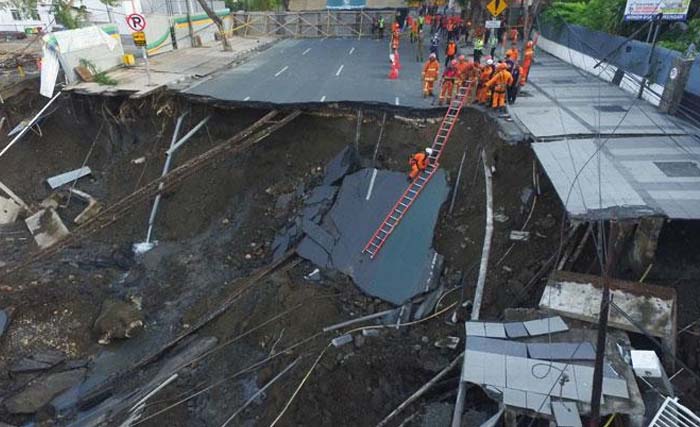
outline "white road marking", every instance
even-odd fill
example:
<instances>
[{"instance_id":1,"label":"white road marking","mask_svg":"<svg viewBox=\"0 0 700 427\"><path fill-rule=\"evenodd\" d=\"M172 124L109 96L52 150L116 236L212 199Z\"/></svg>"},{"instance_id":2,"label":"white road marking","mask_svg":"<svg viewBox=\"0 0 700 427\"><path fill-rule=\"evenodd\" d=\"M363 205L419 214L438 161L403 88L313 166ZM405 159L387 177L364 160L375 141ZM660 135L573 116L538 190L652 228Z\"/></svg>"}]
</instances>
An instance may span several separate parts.
<instances>
[{"instance_id":1,"label":"white road marking","mask_svg":"<svg viewBox=\"0 0 700 427\"><path fill-rule=\"evenodd\" d=\"M349 52L349 55L352 55L355 49L356 48L352 47Z\"/></svg>"},{"instance_id":2,"label":"white road marking","mask_svg":"<svg viewBox=\"0 0 700 427\"><path fill-rule=\"evenodd\" d=\"M344 67L344 63L343 65L341 65L335 75L335 76L339 76L341 73Z\"/></svg>"},{"instance_id":3,"label":"white road marking","mask_svg":"<svg viewBox=\"0 0 700 427\"><path fill-rule=\"evenodd\" d=\"M283 68L274 75L274 77L278 77L280 75L289 68L287 67L289 66L284 66Z\"/></svg>"},{"instance_id":4,"label":"white road marking","mask_svg":"<svg viewBox=\"0 0 700 427\"><path fill-rule=\"evenodd\" d=\"M366 200L369 201L373 190L373 188L377 174L378 170L375 168L373 171L368 190L366 197Z\"/></svg>"},{"instance_id":5,"label":"white road marking","mask_svg":"<svg viewBox=\"0 0 700 427\"><path fill-rule=\"evenodd\" d=\"M250 100L250 96L248 96L244 98L244 101L246 101Z\"/></svg>"},{"instance_id":6,"label":"white road marking","mask_svg":"<svg viewBox=\"0 0 700 427\"><path fill-rule=\"evenodd\" d=\"M307 54L311 49L312 48L307 48L302 54L302 56Z\"/></svg>"},{"instance_id":7,"label":"white road marking","mask_svg":"<svg viewBox=\"0 0 700 427\"><path fill-rule=\"evenodd\" d=\"M326 97L325 95L321 97L320 102L324 102L326 98Z\"/></svg>"},{"instance_id":8,"label":"white road marking","mask_svg":"<svg viewBox=\"0 0 700 427\"><path fill-rule=\"evenodd\" d=\"M395 105L399 106L399 97L396 97L395 100Z\"/></svg>"}]
</instances>

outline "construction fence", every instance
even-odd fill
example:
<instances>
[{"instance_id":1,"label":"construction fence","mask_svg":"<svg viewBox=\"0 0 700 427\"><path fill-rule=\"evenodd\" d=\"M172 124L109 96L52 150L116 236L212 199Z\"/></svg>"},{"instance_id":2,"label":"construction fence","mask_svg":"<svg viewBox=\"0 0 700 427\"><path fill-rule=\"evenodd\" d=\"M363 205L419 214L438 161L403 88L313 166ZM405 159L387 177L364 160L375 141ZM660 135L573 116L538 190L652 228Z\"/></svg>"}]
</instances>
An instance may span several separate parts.
<instances>
[{"instance_id":1,"label":"construction fence","mask_svg":"<svg viewBox=\"0 0 700 427\"><path fill-rule=\"evenodd\" d=\"M325 10L321 11L287 12L236 12L231 14L233 22L230 35L246 37L252 37L267 36L285 38L365 37L372 37L374 28L373 23L381 17L385 18L385 34L389 33L391 24L394 20L395 14L394 10L367 11L363 10L351 11L340 11Z\"/></svg>"}]
</instances>

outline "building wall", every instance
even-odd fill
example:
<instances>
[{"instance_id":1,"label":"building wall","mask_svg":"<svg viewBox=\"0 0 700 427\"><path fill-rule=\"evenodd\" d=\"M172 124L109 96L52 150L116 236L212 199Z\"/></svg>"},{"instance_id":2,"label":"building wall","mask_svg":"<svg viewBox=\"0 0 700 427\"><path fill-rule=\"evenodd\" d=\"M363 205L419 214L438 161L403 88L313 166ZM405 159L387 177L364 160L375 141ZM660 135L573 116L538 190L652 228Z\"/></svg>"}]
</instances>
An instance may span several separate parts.
<instances>
[{"instance_id":1,"label":"building wall","mask_svg":"<svg viewBox=\"0 0 700 427\"><path fill-rule=\"evenodd\" d=\"M41 28L45 32L50 31L53 25L53 16L51 12L51 8L50 3L44 3L40 2L37 6L37 11L39 16L39 20L31 19L24 19L16 20L12 14L11 7L4 7L0 8L0 31L5 32L25 32L26 29ZM6 3L4 2L0 0L0 3Z\"/></svg>"}]
</instances>

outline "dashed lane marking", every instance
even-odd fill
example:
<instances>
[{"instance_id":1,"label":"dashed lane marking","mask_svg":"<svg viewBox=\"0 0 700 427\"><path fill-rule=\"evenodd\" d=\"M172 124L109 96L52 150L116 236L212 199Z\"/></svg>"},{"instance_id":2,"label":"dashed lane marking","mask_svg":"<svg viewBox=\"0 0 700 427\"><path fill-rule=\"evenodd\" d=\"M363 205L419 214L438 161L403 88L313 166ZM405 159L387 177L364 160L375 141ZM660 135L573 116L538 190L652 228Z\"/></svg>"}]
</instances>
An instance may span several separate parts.
<instances>
[{"instance_id":1,"label":"dashed lane marking","mask_svg":"<svg viewBox=\"0 0 700 427\"><path fill-rule=\"evenodd\" d=\"M337 71L335 75L335 76L339 76L341 73L344 67L344 65L341 65Z\"/></svg>"},{"instance_id":2,"label":"dashed lane marking","mask_svg":"<svg viewBox=\"0 0 700 427\"><path fill-rule=\"evenodd\" d=\"M274 75L274 77L278 77L280 75L289 68L287 67L289 66L284 66L283 68Z\"/></svg>"}]
</instances>

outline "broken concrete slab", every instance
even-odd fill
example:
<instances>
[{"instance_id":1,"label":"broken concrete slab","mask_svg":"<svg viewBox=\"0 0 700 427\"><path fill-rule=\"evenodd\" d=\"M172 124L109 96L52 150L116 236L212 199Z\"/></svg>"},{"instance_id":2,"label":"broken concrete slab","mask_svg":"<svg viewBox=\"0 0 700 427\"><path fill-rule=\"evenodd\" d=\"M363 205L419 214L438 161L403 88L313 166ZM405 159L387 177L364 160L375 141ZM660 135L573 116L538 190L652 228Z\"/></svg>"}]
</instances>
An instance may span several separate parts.
<instances>
[{"instance_id":1,"label":"broken concrete slab","mask_svg":"<svg viewBox=\"0 0 700 427\"><path fill-rule=\"evenodd\" d=\"M354 172L359 168L360 162L360 158L354 145L348 145L335 157L329 163L326 167L323 183L325 185L333 185L337 183L345 176Z\"/></svg>"},{"instance_id":2,"label":"broken concrete slab","mask_svg":"<svg viewBox=\"0 0 700 427\"><path fill-rule=\"evenodd\" d=\"M529 335L532 336L543 335L552 333L568 331L568 327L561 317L555 316L541 319L537 319L524 322L522 323L527 330Z\"/></svg>"},{"instance_id":3,"label":"broken concrete slab","mask_svg":"<svg viewBox=\"0 0 700 427\"><path fill-rule=\"evenodd\" d=\"M33 236L38 246L43 249L48 248L70 234L70 233L55 210L50 208L40 210L33 215L25 219L27 227Z\"/></svg>"},{"instance_id":4,"label":"broken concrete slab","mask_svg":"<svg viewBox=\"0 0 700 427\"><path fill-rule=\"evenodd\" d=\"M337 337L332 340L332 345L337 348L350 343L353 341L353 336L350 334L346 334L341 336Z\"/></svg>"},{"instance_id":5,"label":"broken concrete slab","mask_svg":"<svg viewBox=\"0 0 700 427\"><path fill-rule=\"evenodd\" d=\"M48 178L47 181L48 185L53 189L55 189L61 186L91 174L92 172L90 168L85 166L78 169L70 171Z\"/></svg>"},{"instance_id":6,"label":"broken concrete slab","mask_svg":"<svg viewBox=\"0 0 700 427\"><path fill-rule=\"evenodd\" d=\"M10 372L17 373L23 373L47 370L57 365L65 360L65 354L56 350L47 350L45 351L36 353L22 359L10 366Z\"/></svg>"},{"instance_id":7,"label":"broken concrete slab","mask_svg":"<svg viewBox=\"0 0 700 427\"><path fill-rule=\"evenodd\" d=\"M399 172L379 171L376 177L372 197L366 201L366 190L372 175L366 168L345 177L334 204L322 220L321 227L333 235L329 230L334 230L338 235L329 257L308 237L304 237L298 249L299 255L310 260L320 267L336 269L352 277L353 281L366 293L397 305L402 304L414 296L428 291L437 285L442 257L432 249L433 233L440 207L447 197L448 189L445 171L438 170L387 241L380 253L373 259L362 253L363 247L406 188L405 175Z\"/></svg>"},{"instance_id":8,"label":"broken concrete slab","mask_svg":"<svg viewBox=\"0 0 700 427\"><path fill-rule=\"evenodd\" d=\"M24 209L14 201L0 196L0 224L10 224L14 223L20 214Z\"/></svg>"},{"instance_id":9,"label":"broken concrete slab","mask_svg":"<svg viewBox=\"0 0 700 427\"><path fill-rule=\"evenodd\" d=\"M46 375L40 378L35 381L19 393L6 399L3 403L8 412L15 414L31 414L36 412L47 404L56 396L66 390L80 383L85 378L86 369L77 369L73 370Z\"/></svg>"}]
</instances>

